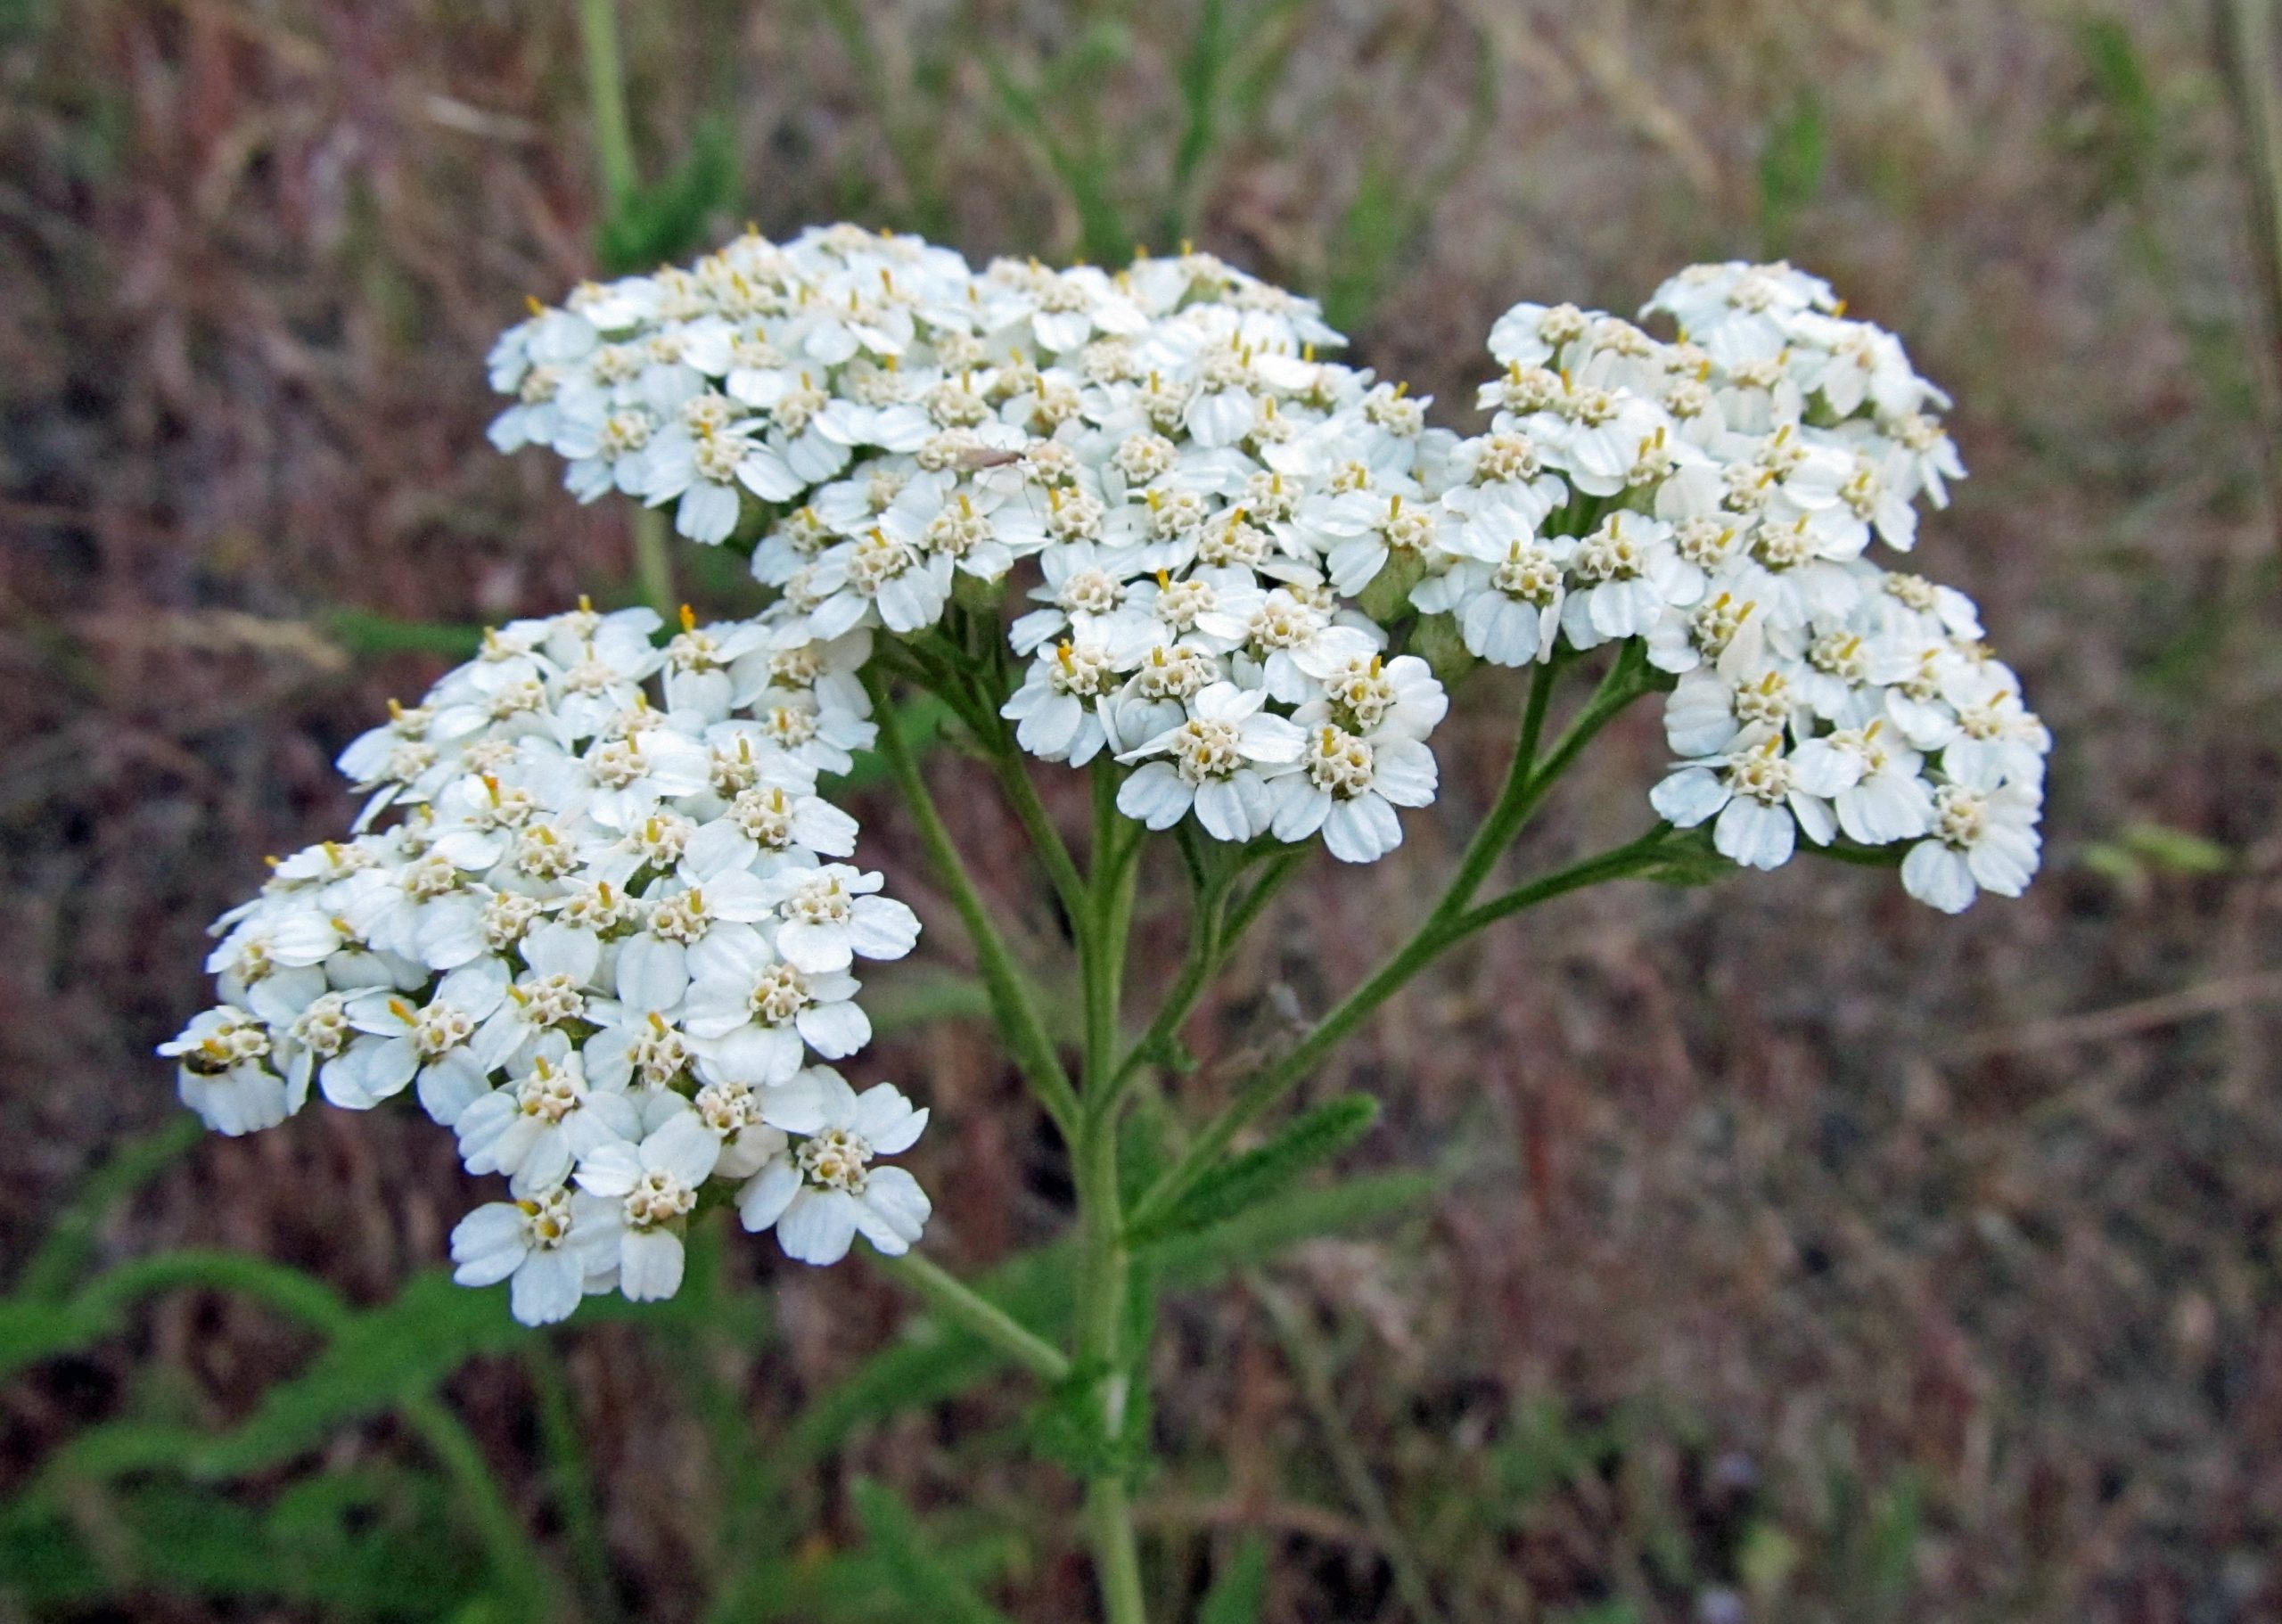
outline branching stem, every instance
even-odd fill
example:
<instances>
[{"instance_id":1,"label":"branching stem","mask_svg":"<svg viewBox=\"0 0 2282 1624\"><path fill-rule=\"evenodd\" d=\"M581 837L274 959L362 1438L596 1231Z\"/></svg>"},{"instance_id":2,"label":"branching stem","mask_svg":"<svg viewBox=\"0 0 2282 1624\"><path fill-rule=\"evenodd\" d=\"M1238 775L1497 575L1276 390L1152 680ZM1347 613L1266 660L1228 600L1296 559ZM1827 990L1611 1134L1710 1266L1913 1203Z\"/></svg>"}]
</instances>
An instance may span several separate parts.
<instances>
[{"instance_id":1,"label":"branching stem","mask_svg":"<svg viewBox=\"0 0 2282 1624\"><path fill-rule=\"evenodd\" d=\"M881 752L915 823L930 859L968 931L997 1023L1016 1062L1040 1101L1066 1137L1075 1137L1079 1116L1076 1095L1036 1007L1028 980L1014 960L944 824L905 738L885 679L867 669L864 678L874 702Z\"/></svg>"}]
</instances>

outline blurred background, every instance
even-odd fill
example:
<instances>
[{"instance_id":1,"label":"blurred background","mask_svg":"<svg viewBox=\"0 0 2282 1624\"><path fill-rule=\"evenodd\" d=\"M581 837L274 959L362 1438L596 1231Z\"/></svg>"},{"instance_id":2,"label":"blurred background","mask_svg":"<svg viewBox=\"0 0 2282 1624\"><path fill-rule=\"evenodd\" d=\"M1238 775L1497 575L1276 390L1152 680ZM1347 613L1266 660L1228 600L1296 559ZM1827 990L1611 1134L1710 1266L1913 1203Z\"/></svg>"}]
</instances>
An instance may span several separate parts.
<instances>
[{"instance_id":1,"label":"blurred background","mask_svg":"<svg viewBox=\"0 0 2282 1624\"><path fill-rule=\"evenodd\" d=\"M1974 475L1920 543L1922 568L1967 590L2057 736L2040 883L1952 923L1908 902L1890 875L1813 864L1695 890L1601 890L1491 932L1395 1004L1315 1085L1375 1089L1389 1108L1349 1168L1391 1192L1374 1222L1197 1277L1161 1328L1158 1431L1168 1463L1139 1492L1159 1616L1172 1620L1249 1539L1272 1557L1264 1619L1628 1623L1922 1620L2209 1624L2282 1617L2282 970L2274 102L2271 5L2070 0L644 0L622 19L636 182L597 173L579 7L518 0L0 0L0 1281L70 1213L64 1272L190 1244L291 1262L371 1306L435 1265L473 1189L424 1120L312 1111L250 1141L191 1143L152 1046L207 1001L203 928L281 853L345 828L352 803L329 761L391 693L414 698L482 621L632 594L625 509L576 507L545 454L494 455L480 357L497 331L586 275L839 217L923 231L970 253L1112 259L1186 238L1324 300L1363 363L1408 380L1465 428L1489 322L1519 298L1630 308L1690 259L1784 254L1830 279L1958 398L1950 425ZM920 1540L1019 1620L1084 1620L1094 1606L1066 1477L1025 1462L1023 1384L991 1382L936 1404L925 1359L883 1368L909 1305L860 1262L817 1274L739 1236L685 1335L597 1322L512 1356L476 1339L435 1390L503 1485L497 1512L564 1568L585 1617L690 1620L742 1562L741 1618L917 1617L866 1587L859 1477L891 1489ZM0 1385L0 1501L82 1462L38 1517L0 1508L0 1619L491 1618L480 1543L436 1485L430 1397L342 1418L203 1483L103 1467L86 1441L151 1419L226 1429L309 1365L308 1332L234 1296L170 1293ZM932 1102L933 1255L977 1275L1055 1235L1068 1209L1061 1157L961 994L965 945L887 799L861 789L868 850L935 928L867 1066ZM1439 802L1393 861L1293 886L1190 1036L1225 1061L1325 1005L1395 940L1501 774L1514 693L1491 674L1464 691ZM1646 706L1556 800L1524 862L1629 834L1665 752ZM1016 832L978 797L952 810L1046 975L1057 956ZM757 602L733 557L678 553L684 594L726 613ZM1170 971L1178 909L1145 919L1137 997ZM110 1199L79 1194L125 1144L144 1159ZM1235 1066L1207 1064L1184 1088L1213 1098Z\"/></svg>"}]
</instances>

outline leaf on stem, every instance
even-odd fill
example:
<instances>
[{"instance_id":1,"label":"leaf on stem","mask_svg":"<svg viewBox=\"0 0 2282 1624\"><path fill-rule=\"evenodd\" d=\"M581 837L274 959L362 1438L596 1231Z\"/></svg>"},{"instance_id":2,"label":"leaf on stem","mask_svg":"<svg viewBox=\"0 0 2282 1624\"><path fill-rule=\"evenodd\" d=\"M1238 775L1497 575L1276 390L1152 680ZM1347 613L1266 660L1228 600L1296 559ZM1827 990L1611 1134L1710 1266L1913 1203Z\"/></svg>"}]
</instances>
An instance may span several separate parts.
<instances>
[{"instance_id":1,"label":"leaf on stem","mask_svg":"<svg viewBox=\"0 0 2282 1624\"><path fill-rule=\"evenodd\" d=\"M1267 1543L1263 1536L1254 1531L1242 1541L1225 1570L1217 1573L1197 1612L1197 1624L1260 1624L1265 1612L1268 1572Z\"/></svg>"},{"instance_id":2,"label":"leaf on stem","mask_svg":"<svg viewBox=\"0 0 2282 1624\"><path fill-rule=\"evenodd\" d=\"M1129 1243L1137 1247L1153 1245L1176 1236L1195 1234L1222 1224L1283 1192L1309 1169L1332 1159L1360 1137L1376 1121L1379 1103L1368 1095L1350 1094L1334 1100L1300 1117L1263 1145L1236 1156L1199 1178L1187 1193L1156 1217L1128 1234Z\"/></svg>"},{"instance_id":3,"label":"leaf on stem","mask_svg":"<svg viewBox=\"0 0 2282 1624\"><path fill-rule=\"evenodd\" d=\"M938 1624L1011 1624L1006 1616L987 1603L928 1546L910 1511L894 1493L874 1480L860 1478L851 1486L850 1494L857 1514L880 1559L886 1578L915 1615Z\"/></svg>"}]
</instances>

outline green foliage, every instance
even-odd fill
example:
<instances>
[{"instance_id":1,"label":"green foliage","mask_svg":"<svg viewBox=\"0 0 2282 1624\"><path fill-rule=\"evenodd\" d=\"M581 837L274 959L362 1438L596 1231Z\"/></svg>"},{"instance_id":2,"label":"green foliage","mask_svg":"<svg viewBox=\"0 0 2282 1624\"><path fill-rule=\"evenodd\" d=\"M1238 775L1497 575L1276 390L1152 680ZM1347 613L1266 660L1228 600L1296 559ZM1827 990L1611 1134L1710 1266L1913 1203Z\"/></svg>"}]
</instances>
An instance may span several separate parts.
<instances>
[{"instance_id":1,"label":"green foliage","mask_svg":"<svg viewBox=\"0 0 2282 1624\"><path fill-rule=\"evenodd\" d=\"M632 273L684 258L712 238L717 217L734 209L742 190L735 135L729 122L717 116L700 120L693 132L689 151L676 168L658 183L631 185L618 200L598 231L596 252L604 270L614 275Z\"/></svg>"},{"instance_id":2,"label":"green foliage","mask_svg":"<svg viewBox=\"0 0 2282 1624\"><path fill-rule=\"evenodd\" d=\"M1176 1236L1191 1234L1216 1226L1281 1193L1309 1169L1333 1158L1357 1141L1376 1120L1380 1106L1374 1097L1358 1094L1341 1096L1299 1117L1263 1145L1233 1158L1201 1178L1189 1191L1158 1217L1128 1236L1135 1246L1148 1246Z\"/></svg>"},{"instance_id":3,"label":"green foliage","mask_svg":"<svg viewBox=\"0 0 2282 1624\"><path fill-rule=\"evenodd\" d=\"M378 612L352 608L332 610L323 618L324 629L333 641L357 656L379 656L398 653L421 653L458 660L471 659L481 645L481 627L442 623L411 621Z\"/></svg>"},{"instance_id":4,"label":"green foliage","mask_svg":"<svg viewBox=\"0 0 2282 1624\"><path fill-rule=\"evenodd\" d=\"M1518 1511L1539 1503L1567 1484L1597 1472L1621 1451L1621 1438L1615 1423L1580 1426L1559 1399L1549 1397L1521 1407L1514 1416L1508 1432L1490 1451L1491 1470L1499 1490Z\"/></svg>"},{"instance_id":5,"label":"green foliage","mask_svg":"<svg viewBox=\"0 0 2282 1624\"><path fill-rule=\"evenodd\" d=\"M2127 887L2143 887L2156 876L2165 874L2204 875L2226 872L2234 863L2234 854L2224 845L2196 833L2161 824L2143 823L2128 826L2113 838L2086 847L2081 859L2085 868Z\"/></svg>"},{"instance_id":6,"label":"green foliage","mask_svg":"<svg viewBox=\"0 0 2282 1624\"><path fill-rule=\"evenodd\" d=\"M1923 1529L1923 1495L1921 1480L1915 1470L1906 1470L1877 1499L1862 1544L1859 1588L1872 1605L1889 1617L1897 1612L1907 1597L1915 1571L1917 1548Z\"/></svg>"},{"instance_id":7,"label":"green foliage","mask_svg":"<svg viewBox=\"0 0 2282 1624\"><path fill-rule=\"evenodd\" d=\"M161 1480L112 1489L103 1497L100 1538L83 1526L85 1507L48 1507L0 1524L0 1595L28 1609L83 1608L132 1589L218 1596L264 1596L342 1619L436 1619L480 1587L481 1574L468 1548L454 1536L447 1503L436 1484L422 1475L369 1466L323 1475L295 1485L264 1508L207 1489Z\"/></svg>"},{"instance_id":8,"label":"green foliage","mask_svg":"<svg viewBox=\"0 0 2282 1624\"><path fill-rule=\"evenodd\" d=\"M2076 40L2094 98L2090 117L2074 133L2077 144L2098 165L2102 196L2136 201L2142 195L2156 157L2162 128L2162 111L2129 28L2118 17L2099 16L2082 19L2076 29Z\"/></svg>"},{"instance_id":9,"label":"green foliage","mask_svg":"<svg viewBox=\"0 0 2282 1624\"><path fill-rule=\"evenodd\" d=\"M392 1302L354 1316L304 1373L269 1390L253 1415L228 1437L201 1450L191 1468L203 1474L239 1475L290 1457L316 1446L341 1425L383 1413L431 1391L472 1356L517 1349L535 1334L509 1317L505 1292L470 1291L454 1284L447 1271L435 1270L415 1276Z\"/></svg>"},{"instance_id":10,"label":"green foliage","mask_svg":"<svg viewBox=\"0 0 2282 1624\"><path fill-rule=\"evenodd\" d=\"M891 1583L907 1604L932 1624L1009 1624L1005 1615L989 1604L928 1547L908 1508L891 1491L873 1480L859 1479L850 1488L855 1510Z\"/></svg>"},{"instance_id":11,"label":"green foliage","mask_svg":"<svg viewBox=\"0 0 2282 1624\"><path fill-rule=\"evenodd\" d=\"M1640 1614L1630 1602L1620 1597L1579 1608L1563 1609L1552 1615L1553 1624L1640 1624Z\"/></svg>"},{"instance_id":12,"label":"green foliage","mask_svg":"<svg viewBox=\"0 0 2282 1624\"><path fill-rule=\"evenodd\" d=\"M1712 826L1707 824L1690 831L1669 833L1659 845L1656 864L1640 876L1656 883L1679 888L1693 887L1715 882L1734 874L1736 866L1715 850Z\"/></svg>"},{"instance_id":13,"label":"green foliage","mask_svg":"<svg viewBox=\"0 0 2282 1624\"><path fill-rule=\"evenodd\" d=\"M1152 1248L1153 1259L1169 1284L1193 1287L1218 1279L1232 1270L1266 1259L1291 1245L1325 1234L1365 1227L1419 1206L1443 1185L1442 1175L1430 1171L1402 1171L1359 1177L1318 1188L1294 1192L1280 1201L1255 1207L1208 1230L1167 1238Z\"/></svg>"},{"instance_id":14,"label":"green foliage","mask_svg":"<svg viewBox=\"0 0 2282 1624\"><path fill-rule=\"evenodd\" d=\"M1268 1546L1263 1537L1257 1533L1246 1536L1224 1571L1217 1573L1197 1612L1196 1624L1260 1624L1266 1607L1268 1575Z\"/></svg>"},{"instance_id":15,"label":"green foliage","mask_svg":"<svg viewBox=\"0 0 2282 1624\"><path fill-rule=\"evenodd\" d=\"M1820 193L1826 167L1826 127L1818 103L1810 93L1802 92L1790 108L1769 126L1763 141L1758 169L1760 218L1762 248L1771 258L1787 252L1797 215Z\"/></svg>"},{"instance_id":16,"label":"green foliage","mask_svg":"<svg viewBox=\"0 0 2282 1624\"><path fill-rule=\"evenodd\" d=\"M1122 23L1104 19L1088 29L1073 47L1047 65L1033 81L1018 78L995 53L982 62L1000 119L1030 141L1067 194L1079 221L1081 252L1096 262L1115 265L1131 250L1135 242L1114 196L1112 164L1089 94L1099 79L1122 65L1134 50L1132 37Z\"/></svg>"},{"instance_id":17,"label":"green foliage","mask_svg":"<svg viewBox=\"0 0 2282 1624\"><path fill-rule=\"evenodd\" d=\"M1382 143L1366 154L1359 185L1325 252L1325 275L1319 291L1326 320L1334 327L1350 332L1361 325L1401 267L1403 257L1421 239L1441 201L1477 157L1495 122L1498 91L1495 52L1479 51L1467 116L1449 154L1422 172L1415 158Z\"/></svg>"},{"instance_id":18,"label":"green foliage","mask_svg":"<svg viewBox=\"0 0 2282 1624\"><path fill-rule=\"evenodd\" d=\"M1804 1554L1796 1540L1776 1521L1763 1520L1754 1522L1745 1534L1736 1558L1737 1572L1747 1591L1762 1604L1773 1604L1787 1587Z\"/></svg>"},{"instance_id":19,"label":"green foliage","mask_svg":"<svg viewBox=\"0 0 2282 1624\"><path fill-rule=\"evenodd\" d=\"M197 1120L185 1113L171 1118L164 1126L119 1148L103 1166L83 1181L24 1268L13 1289L16 1300L59 1300L80 1283L93 1259L98 1226L114 1204L149 1182L203 1137ZM0 1318L14 1304L0 1302ZM4 1356L0 1356L0 1370L5 1367Z\"/></svg>"},{"instance_id":20,"label":"green foliage","mask_svg":"<svg viewBox=\"0 0 2282 1624\"><path fill-rule=\"evenodd\" d=\"M1038 1455L1056 1462L1081 1480L1113 1476L1132 1483L1138 1480L1148 1463L1150 1415L1146 1390L1130 1367L1096 1362L1079 1366L1051 1390L1030 1418L1030 1440ZM1113 1431L1108 1423L1112 1390L1116 1392L1120 1423Z\"/></svg>"}]
</instances>

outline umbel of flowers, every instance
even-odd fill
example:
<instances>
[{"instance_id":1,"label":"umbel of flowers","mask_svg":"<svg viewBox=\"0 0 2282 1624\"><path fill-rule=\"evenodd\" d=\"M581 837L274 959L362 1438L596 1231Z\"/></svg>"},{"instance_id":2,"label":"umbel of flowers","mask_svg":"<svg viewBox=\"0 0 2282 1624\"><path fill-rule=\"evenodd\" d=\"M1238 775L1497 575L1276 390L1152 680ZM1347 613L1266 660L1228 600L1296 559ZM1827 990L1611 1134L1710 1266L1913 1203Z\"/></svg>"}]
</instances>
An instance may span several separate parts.
<instances>
[{"instance_id":1,"label":"umbel of flowers","mask_svg":"<svg viewBox=\"0 0 2282 1624\"><path fill-rule=\"evenodd\" d=\"M184 1098L224 1133L272 1125L317 1091L354 1110L408 1092L513 1198L471 1213L452 1242L464 1281L511 1279L519 1316L559 1319L587 1292L672 1292L688 1214L718 1190L798 1259L833 1261L859 1233L891 1254L918 1238L928 1200L887 1157L912 1144L925 1117L885 1083L858 1095L832 1070L867 1039L851 963L907 952L917 921L854 866L855 823L814 791L874 738L867 682L883 670L964 692L971 726L1000 725L1034 758L1096 768L1124 817L1236 862L1317 838L1343 862L1375 861L1401 842L1400 812L1432 800L1445 684L1475 664L1538 668L1607 645L1662 688L1673 767L1648 796L1656 816L1743 867L1774 868L1806 847L1893 854L1909 892L1947 912L2023 889L2037 865L2046 734L1963 595L1873 560L1913 546L1919 512L1964 471L1935 414L1949 404L1883 329L1846 316L1826 284L1785 266L1697 266L1666 283L1643 314L1675 336L1572 305L1517 305L1491 329L1482 436L1430 427L1424 399L1320 354L1340 343L1313 304L1198 253L1063 271L1004 259L978 273L951 250L842 225L778 246L751 234L691 267L586 286L507 332L491 356L499 448L550 447L583 501L616 490L671 512L683 536L744 550L774 600L754 620L672 632L647 611L577 612L489 633L481 654L341 757L370 799L357 833L280 862L262 896L218 924L221 1004L173 1042Z\"/></svg>"},{"instance_id":2,"label":"umbel of flowers","mask_svg":"<svg viewBox=\"0 0 2282 1624\"><path fill-rule=\"evenodd\" d=\"M828 647L779 651L751 624L684 627L659 648L653 611L581 610L488 633L480 655L348 748L341 767L372 794L357 833L278 860L260 896L224 915L209 964L223 999L160 1051L178 1058L181 1096L213 1128L233 1136L281 1122L316 1090L335 1106L363 1111L406 1094L456 1140L470 1171L505 1177L508 1198L474 1210L451 1237L463 1283L511 1281L513 1313L530 1324L562 1319L588 1292L659 1299L677 1290L687 1217L715 1192L797 1259L834 1262L858 1233L891 1255L917 1240L931 1207L911 1175L883 1161L915 1142L927 1118L887 1083L857 1093L831 1066L869 1041L856 961L901 958L919 934L916 917L856 866L857 822L815 794L818 769L843 768L872 734L866 696L849 673L865 657L865 632Z\"/></svg>"},{"instance_id":3,"label":"umbel of flowers","mask_svg":"<svg viewBox=\"0 0 2282 1624\"><path fill-rule=\"evenodd\" d=\"M988 598L1022 560L1036 560L1009 647L1029 665L1006 707L1024 747L1047 760L1132 762L1119 806L1155 830L1190 817L1217 841L1325 839L1334 857L1367 862L1400 843L1396 812L1434 795L1431 735L1447 701L1424 652L1519 666L1629 639L1678 683L1665 716L1679 767L1652 799L1676 825L1712 822L1718 850L1743 865L1775 867L1807 840L1909 847L1901 878L1914 896L1958 912L1982 889L2016 895L2035 868L2045 734L1962 595L1871 561L1870 545L1909 551L1921 500L1940 506L1962 464L1934 413L1949 405L1888 332L1843 316L1827 284L1785 266L1696 266L1663 285L1643 315L1670 317L1677 342L1576 305L1517 305L1491 329L1490 431L1468 440L1427 425L1424 401L1317 353L1340 342L1312 304L1200 253L1061 271L1002 258L978 275L949 250L841 226L778 246L750 234L689 268L587 287L506 332L491 357L493 383L518 399L493 425L495 444L554 447L582 499L614 488L674 511L679 531L699 542L751 541L754 574L782 595L760 620L774 647L798 648L869 626L902 637L933 628L962 590Z\"/></svg>"}]
</instances>

